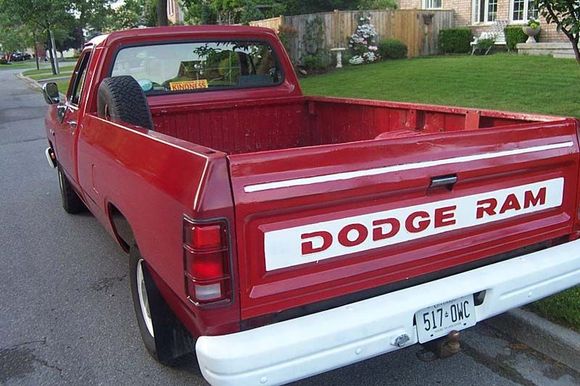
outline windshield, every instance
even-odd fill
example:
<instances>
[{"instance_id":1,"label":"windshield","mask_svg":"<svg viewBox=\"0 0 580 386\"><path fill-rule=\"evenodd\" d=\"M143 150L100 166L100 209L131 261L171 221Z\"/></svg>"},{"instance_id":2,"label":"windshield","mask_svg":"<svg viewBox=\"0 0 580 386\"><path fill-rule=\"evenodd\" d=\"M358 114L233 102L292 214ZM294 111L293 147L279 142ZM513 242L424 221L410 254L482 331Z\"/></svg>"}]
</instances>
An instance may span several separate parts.
<instances>
[{"instance_id":1,"label":"windshield","mask_svg":"<svg viewBox=\"0 0 580 386\"><path fill-rule=\"evenodd\" d=\"M116 56L111 76L130 75L138 81L145 93L154 93L195 92L214 89L226 89L275 85L281 83L282 75L275 54L269 45L262 42L240 41L221 41L219 42L206 42L163 44L129 47L121 49Z\"/></svg>"}]
</instances>

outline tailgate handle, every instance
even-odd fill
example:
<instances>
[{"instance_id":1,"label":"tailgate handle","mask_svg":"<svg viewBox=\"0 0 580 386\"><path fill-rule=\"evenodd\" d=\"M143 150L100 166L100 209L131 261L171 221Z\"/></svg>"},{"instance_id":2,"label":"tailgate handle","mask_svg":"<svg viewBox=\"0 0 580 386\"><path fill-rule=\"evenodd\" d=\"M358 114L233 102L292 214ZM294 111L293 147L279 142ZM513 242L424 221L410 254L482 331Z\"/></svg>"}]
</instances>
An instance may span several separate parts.
<instances>
[{"instance_id":1,"label":"tailgate handle","mask_svg":"<svg viewBox=\"0 0 580 386\"><path fill-rule=\"evenodd\" d=\"M430 189L440 188L443 187L449 189L447 190L452 190L452 189L454 185L457 181L457 177L456 173L451 175L446 175L434 177L431 178L431 182L429 188Z\"/></svg>"}]
</instances>

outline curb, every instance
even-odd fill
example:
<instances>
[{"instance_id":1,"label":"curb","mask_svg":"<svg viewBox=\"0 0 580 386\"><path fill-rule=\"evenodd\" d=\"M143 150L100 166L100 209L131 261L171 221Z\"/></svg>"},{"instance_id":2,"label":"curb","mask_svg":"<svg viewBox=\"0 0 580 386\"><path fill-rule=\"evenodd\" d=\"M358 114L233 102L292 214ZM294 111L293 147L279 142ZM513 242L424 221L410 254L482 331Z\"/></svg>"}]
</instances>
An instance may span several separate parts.
<instances>
[{"instance_id":1,"label":"curb","mask_svg":"<svg viewBox=\"0 0 580 386\"><path fill-rule=\"evenodd\" d=\"M507 312L486 321L487 324L539 352L563 364L580 373L580 334L574 331L551 322L531 312L519 308Z\"/></svg>"},{"instance_id":2,"label":"curb","mask_svg":"<svg viewBox=\"0 0 580 386\"><path fill-rule=\"evenodd\" d=\"M23 73L20 73L16 74L16 77L25 82L29 84L34 88L36 88L42 91L42 84L38 81L23 75ZM66 94L62 92L58 92L62 98L66 98Z\"/></svg>"},{"instance_id":3,"label":"curb","mask_svg":"<svg viewBox=\"0 0 580 386\"><path fill-rule=\"evenodd\" d=\"M33 87L41 89L42 87L42 85L40 83L33 79L23 75L23 73L20 73L16 74L16 77L28 83Z\"/></svg>"}]
</instances>

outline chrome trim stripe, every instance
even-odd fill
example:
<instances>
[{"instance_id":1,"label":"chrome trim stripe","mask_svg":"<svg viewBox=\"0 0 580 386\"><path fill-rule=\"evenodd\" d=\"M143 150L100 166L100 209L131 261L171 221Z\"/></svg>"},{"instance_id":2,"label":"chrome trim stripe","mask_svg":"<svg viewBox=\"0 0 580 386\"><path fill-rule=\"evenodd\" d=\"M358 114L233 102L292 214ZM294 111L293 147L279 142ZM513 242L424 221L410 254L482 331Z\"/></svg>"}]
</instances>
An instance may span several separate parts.
<instances>
[{"instance_id":1,"label":"chrome trim stripe","mask_svg":"<svg viewBox=\"0 0 580 386\"><path fill-rule=\"evenodd\" d=\"M458 163L463 163L480 160L484 160L543 151L572 147L575 144L571 141L566 142L537 146L526 148L502 151L493 153L487 153L469 156L456 157L437 160L389 166L356 171L338 173L279 181L248 185L243 188L246 193L250 193L283 188L316 184L321 183L346 180L362 177L372 176L390 173Z\"/></svg>"}]
</instances>

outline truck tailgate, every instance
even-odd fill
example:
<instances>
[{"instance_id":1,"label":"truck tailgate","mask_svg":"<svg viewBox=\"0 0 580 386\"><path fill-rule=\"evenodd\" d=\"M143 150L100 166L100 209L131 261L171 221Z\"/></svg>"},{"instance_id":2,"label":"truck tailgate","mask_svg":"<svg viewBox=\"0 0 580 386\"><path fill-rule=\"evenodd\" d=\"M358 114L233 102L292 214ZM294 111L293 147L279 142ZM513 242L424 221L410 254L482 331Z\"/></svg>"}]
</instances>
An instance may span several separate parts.
<instances>
[{"instance_id":1,"label":"truck tailgate","mask_svg":"<svg viewBox=\"0 0 580 386\"><path fill-rule=\"evenodd\" d=\"M575 120L562 120L555 122L533 123L478 130L366 141L246 154L230 155L229 161L235 207L242 319L247 319L394 283L404 284L410 280L572 233L577 205L578 145Z\"/></svg>"}]
</instances>

